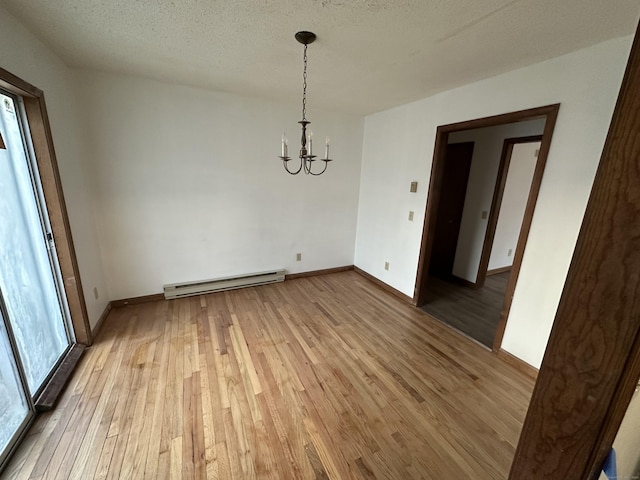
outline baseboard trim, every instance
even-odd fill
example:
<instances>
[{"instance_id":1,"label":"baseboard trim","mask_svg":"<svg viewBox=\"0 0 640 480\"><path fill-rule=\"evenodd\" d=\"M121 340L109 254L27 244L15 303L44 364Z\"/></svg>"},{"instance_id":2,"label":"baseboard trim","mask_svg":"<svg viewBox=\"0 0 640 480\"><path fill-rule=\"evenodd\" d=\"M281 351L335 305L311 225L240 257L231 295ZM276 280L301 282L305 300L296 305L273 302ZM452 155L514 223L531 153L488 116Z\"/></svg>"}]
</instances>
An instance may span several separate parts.
<instances>
[{"instance_id":1,"label":"baseboard trim","mask_svg":"<svg viewBox=\"0 0 640 480\"><path fill-rule=\"evenodd\" d=\"M507 267L502 267L490 270L487 270L486 275L488 276L502 273L510 271L512 268L512 266L505 266Z\"/></svg>"},{"instance_id":2,"label":"baseboard trim","mask_svg":"<svg viewBox=\"0 0 640 480\"><path fill-rule=\"evenodd\" d=\"M285 281L294 279L299 278L309 277L328 274L337 273L351 270L355 269L353 265L349 265L347 266L337 267L333 268L318 270L311 271L298 273L288 274L285 275Z\"/></svg>"},{"instance_id":3,"label":"baseboard trim","mask_svg":"<svg viewBox=\"0 0 640 480\"><path fill-rule=\"evenodd\" d=\"M357 273L371 281L384 290L389 293L395 296L408 303L413 305L413 298L408 296L384 282L354 265L353 270Z\"/></svg>"},{"instance_id":4,"label":"baseboard trim","mask_svg":"<svg viewBox=\"0 0 640 480\"><path fill-rule=\"evenodd\" d=\"M148 295L117 300L112 301L111 304L113 308L120 308L125 306L164 300L164 293L154 294Z\"/></svg>"},{"instance_id":5,"label":"baseboard trim","mask_svg":"<svg viewBox=\"0 0 640 480\"><path fill-rule=\"evenodd\" d=\"M519 371L535 381L538 375L538 369L537 369L506 351L500 348L496 353L499 358Z\"/></svg>"},{"instance_id":6,"label":"baseboard trim","mask_svg":"<svg viewBox=\"0 0 640 480\"><path fill-rule=\"evenodd\" d=\"M91 330L91 337L93 343L102 326L105 320L113 308L112 303L114 302L109 302L106 306L103 312L96 323L96 324Z\"/></svg>"}]
</instances>

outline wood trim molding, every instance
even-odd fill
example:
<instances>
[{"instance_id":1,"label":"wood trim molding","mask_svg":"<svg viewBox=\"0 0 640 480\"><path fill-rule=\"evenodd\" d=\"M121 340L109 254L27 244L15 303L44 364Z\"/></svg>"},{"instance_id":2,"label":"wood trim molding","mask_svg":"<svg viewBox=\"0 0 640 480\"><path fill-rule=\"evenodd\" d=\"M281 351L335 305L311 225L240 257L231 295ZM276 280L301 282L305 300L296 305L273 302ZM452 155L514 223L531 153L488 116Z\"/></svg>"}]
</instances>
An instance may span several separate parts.
<instances>
[{"instance_id":1,"label":"wood trim molding","mask_svg":"<svg viewBox=\"0 0 640 480\"><path fill-rule=\"evenodd\" d=\"M353 267L355 272L368 279L387 292L395 296L408 303L413 304L413 300L412 297L408 296L384 282L363 270L356 266Z\"/></svg>"},{"instance_id":2,"label":"wood trim molding","mask_svg":"<svg viewBox=\"0 0 640 480\"><path fill-rule=\"evenodd\" d=\"M510 143L508 139L504 139L503 144L498 172L495 185L482 248L480 260L476 277L476 283L478 287L484 286L485 281L497 225L499 213L502 202L505 187L514 143Z\"/></svg>"},{"instance_id":3,"label":"wood trim molding","mask_svg":"<svg viewBox=\"0 0 640 480\"><path fill-rule=\"evenodd\" d=\"M449 133L444 126L437 127L431 171L430 174L430 180L423 224L423 233L419 256L418 267L412 303L418 307L424 303L426 296L426 287L430 261L436 227L436 218L440 200L440 196L444 171L443 164L446 157L446 150L448 142Z\"/></svg>"},{"instance_id":4,"label":"wood trim molding","mask_svg":"<svg viewBox=\"0 0 640 480\"><path fill-rule=\"evenodd\" d=\"M53 236L55 241L58 260L62 275L75 338L78 343L88 345L92 344L92 335L70 226L49 121L43 92L9 72L0 68L0 85L7 90L21 97L24 103L32 142L47 208Z\"/></svg>"},{"instance_id":5,"label":"wood trim molding","mask_svg":"<svg viewBox=\"0 0 640 480\"><path fill-rule=\"evenodd\" d=\"M444 125L440 127L443 132L450 132L475 129L501 125L529 120L534 118L547 116L551 110L559 108L559 103L517 111L465 121Z\"/></svg>"},{"instance_id":6,"label":"wood trim molding","mask_svg":"<svg viewBox=\"0 0 640 480\"><path fill-rule=\"evenodd\" d=\"M43 96L43 91L8 71L0 67L0 87L5 88L5 89L23 97L39 97Z\"/></svg>"},{"instance_id":7,"label":"wood trim molding","mask_svg":"<svg viewBox=\"0 0 640 480\"><path fill-rule=\"evenodd\" d=\"M87 345L92 345L92 337L74 245L55 153L53 145L53 141L44 98L43 95L36 98L23 97L32 140L47 206L52 232L55 240L58 259L64 282L65 289L75 335L77 342Z\"/></svg>"},{"instance_id":8,"label":"wood trim molding","mask_svg":"<svg viewBox=\"0 0 640 480\"><path fill-rule=\"evenodd\" d=\"M609 451L640 376L640 303L638 296L640 261L640 139L640 27L636 35L601 159L596 175L564 289L508 479L515 480L542 478L550 480L594 480L598 478L604 458Z\"/></svg>"},{"instance_id":9,"label":"wood trim molding","mask_svg":"<svg viewBox=\"0 0 640 480\"><path fill-rule=\"evenodd\" d=\"M517 357L506 351L501 349L496 352L498 357L506 363L510 365L520 372L524 374L535 381L538 375L538 369L527 363Z\"/></svg>"},{"instance_id":10,"label":"wood trim molding","mask_svg":"<svg viewBox=\"0 0 640 480\"><path fill-rule=\"evenodd\" d=\"M165 299L163 293L157 293L143 296L127 298L118 300L111 301L110 303L112 308L121 308L130 305L152 302L160 301Z\"/></svg>"},{"instance_id":11,"label":"wood trim molding","mask_svg":"<svg viewBox=\"0 0 640 480\"><path fill-rule=\"evenodd\" d=\"M347 271L355 269L353 265L349 265L347 266L337 267L326 269L297 273L289 274L285 274L285 280L292 280L297 278L301 278L322 275L335 273Z\"/></svg>"},{"instance_id":12,"label":"wood trim molding","mask_svg":"<svg viewBox=\"0 0 640 480\"><path fill-rule=\"evenodd\" d=\"M498 268L494 269L488 270L487 271L486 275L489 276L507 272L511 270L513 266L507 266Z\"/></svg>"}]
</instances>

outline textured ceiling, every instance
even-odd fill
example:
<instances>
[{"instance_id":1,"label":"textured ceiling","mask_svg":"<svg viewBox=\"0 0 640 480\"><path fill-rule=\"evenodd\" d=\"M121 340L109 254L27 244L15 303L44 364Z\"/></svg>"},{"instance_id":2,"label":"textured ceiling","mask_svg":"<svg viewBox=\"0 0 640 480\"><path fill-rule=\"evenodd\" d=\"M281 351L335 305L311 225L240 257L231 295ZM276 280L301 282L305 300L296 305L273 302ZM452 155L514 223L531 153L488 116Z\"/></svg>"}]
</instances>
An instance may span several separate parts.
<instances>
[{"instance_id":1,"label":"textured ceiling","mask_svg":"<svg viewBox=\"0 0 640 480\"><path fill-rule=\"evenodd\" d=\"M302 46L292 37L297 30L312 30L319 39L309 47L309 105L365 115L607 40L633 33L640 15L639 0L211 0L0 0L2 4L64 59L69 66L145 76L163 81L290 102L299 101L301 86Z\"/></svg>"}]
</instances>

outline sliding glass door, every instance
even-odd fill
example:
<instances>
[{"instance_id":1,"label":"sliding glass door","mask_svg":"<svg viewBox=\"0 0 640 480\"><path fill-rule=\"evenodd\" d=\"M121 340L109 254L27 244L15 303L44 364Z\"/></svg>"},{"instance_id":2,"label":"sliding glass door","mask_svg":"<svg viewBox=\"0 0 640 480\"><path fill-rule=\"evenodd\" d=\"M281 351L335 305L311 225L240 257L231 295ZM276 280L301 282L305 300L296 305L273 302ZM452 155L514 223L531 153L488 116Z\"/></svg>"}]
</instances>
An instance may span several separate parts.
<instances>
[{"instance_id":1,"label":"sliding glass door","mask_svg":"<svg viewBox=\"0 0 640 480\"><path fill-rule=\"evenodd\" d=\"M42 194L36 165L33 158L28 129L19 98L0 90L0 223L0 297L2 301L2 321L0 327L0 461L6 454L7 448L33 412L35 399L71 344L66 302L63 290L47 213Z\"/></svg>"},{"instance_id":2,"label":"sliding glass door","mask_svg":"<svg viewBox=\"0 0 640 480\"><path fill-rule=\"evenodd\" d=\"M54 258L48 254L52 244L48 239L43 225L47 220L42 203L38 202L37 176L33 174L34 166L30 162L22 126L20 122L17 102L9 95L0 94L0 127L6 147L0 154L0 235L0 289L4 296L7 312L21 357L31 394L35 394L70 343L59 292L55 282Z\"/></svg>"}]
</instances>

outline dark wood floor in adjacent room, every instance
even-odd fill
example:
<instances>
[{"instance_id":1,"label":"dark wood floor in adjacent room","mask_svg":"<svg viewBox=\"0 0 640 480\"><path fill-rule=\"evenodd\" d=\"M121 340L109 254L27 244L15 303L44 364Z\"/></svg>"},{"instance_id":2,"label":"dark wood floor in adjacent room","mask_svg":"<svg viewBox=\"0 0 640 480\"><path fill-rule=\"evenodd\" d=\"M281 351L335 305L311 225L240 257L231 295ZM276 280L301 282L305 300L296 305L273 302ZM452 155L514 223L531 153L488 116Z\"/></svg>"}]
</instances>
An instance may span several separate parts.
<instances>
[{"instance_id":1,"label":"dark wood floor in adjacent room","mask_svg":"<svg viewBox=\"0 0 640 480\"><path fill-rule=\"evenodd\" d=\"M95 345L87 351L56 409L39 417L4 474L4 478L155 479L163 478L276 479L506 479L534 383L481 347L381 289L353 271L335 274L290 280L283 283L178 300L134 305L114 310L106 320Z\"/></svg>"},{"instance_id":2,"label":"dark wood floor in adjacent room","mask_svg":"<svg viewBox=\"0 0 640 480\"><path fill-rule=\"evenodd\" d=\"M421 307L422 310L490 348L492 347L500 317L510 272L501 273L487 276L484 286L478 289L474 289L460 284L453 280L449 281L432 276L428 278L426 304Z\"/></svg>"}]
</instances>

